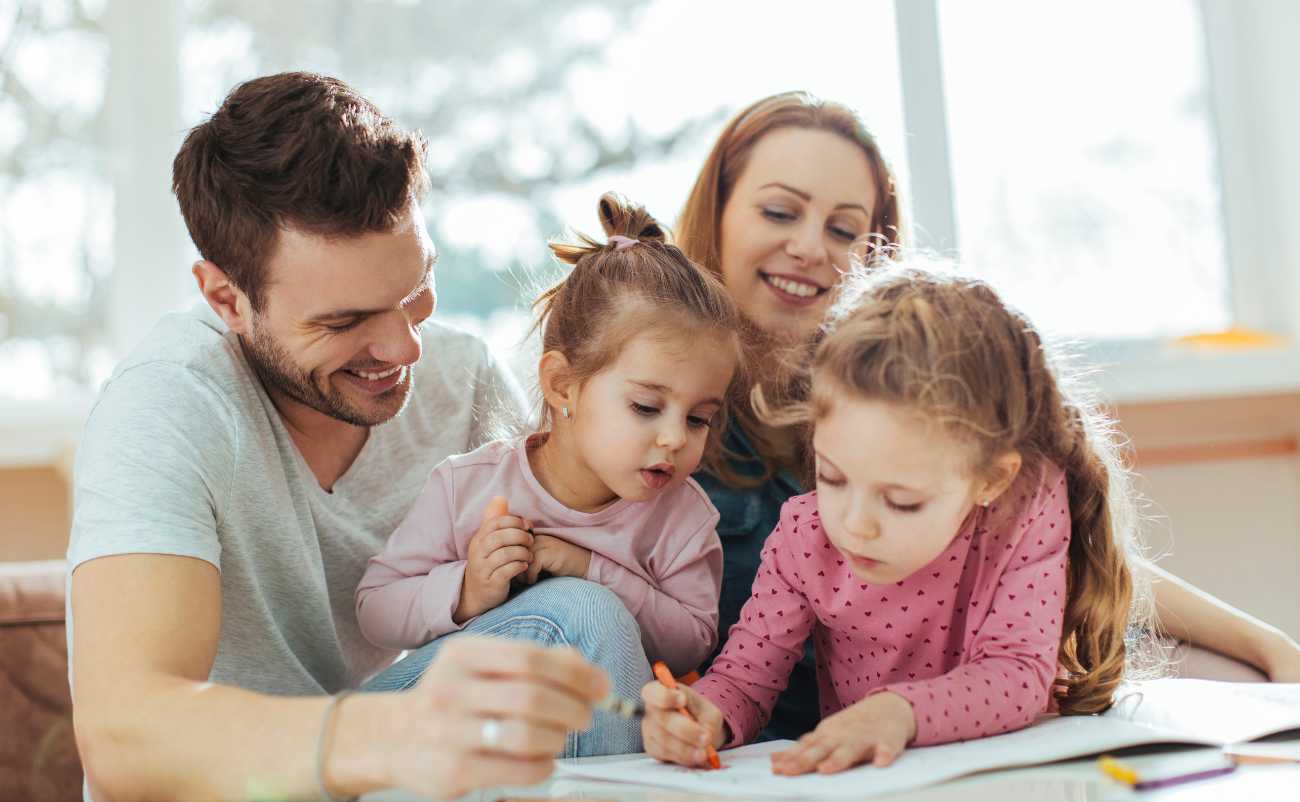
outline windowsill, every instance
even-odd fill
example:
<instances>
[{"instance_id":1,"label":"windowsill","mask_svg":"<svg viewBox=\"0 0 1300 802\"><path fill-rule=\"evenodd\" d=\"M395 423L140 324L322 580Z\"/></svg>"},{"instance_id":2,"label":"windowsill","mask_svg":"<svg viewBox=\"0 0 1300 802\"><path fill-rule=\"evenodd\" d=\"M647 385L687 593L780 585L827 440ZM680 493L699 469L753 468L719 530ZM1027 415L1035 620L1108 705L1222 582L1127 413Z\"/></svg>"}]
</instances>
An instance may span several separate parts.
<instances>
[{"instance_id":1,"label":"windowsill","mask_svg":"<svg viewBox=\"0 0 1300 802\"><path fill-rule=\"evenodd\" d=\"M1104 400L1111 404L1130 404L1207 399L1300 392L1300 349L1294 342L1273 348L1226 350L1188 347L1158 340L1094 341L1082 347L1083 364L1097 370L1089 378Z\"/></svg>"},{"instance_id":2,"label":"windowsill","mask_svg":"<svg viewBox=\"0 0 1300 802\"><path fill-rule=\"evenodd\" d=\"M1279 348L1229 351L1202 350L1176 346L1164 341L1137 340L1129 341L1090 341L1077 349L1083 365L1094 370L1087 378L1106 403L1119 405L1300 392L1300 347L1292 343ZM95 396L89 390L56 400L16 400L0 398L0 468L47 466L59 462L74 449Z\"/></svg>"},{"instance_id":3,"label":"windowsill","mask_svg":"<svg viewBox=\"0 0 1300 802\"><path fill-rule=\"evenodd\" d=\"M0 398L0 468L44 467L57 464L69 456L75 448L85 421L95 397L88 389L56 399L22 400Z\"/></svg>"}]
</instances>

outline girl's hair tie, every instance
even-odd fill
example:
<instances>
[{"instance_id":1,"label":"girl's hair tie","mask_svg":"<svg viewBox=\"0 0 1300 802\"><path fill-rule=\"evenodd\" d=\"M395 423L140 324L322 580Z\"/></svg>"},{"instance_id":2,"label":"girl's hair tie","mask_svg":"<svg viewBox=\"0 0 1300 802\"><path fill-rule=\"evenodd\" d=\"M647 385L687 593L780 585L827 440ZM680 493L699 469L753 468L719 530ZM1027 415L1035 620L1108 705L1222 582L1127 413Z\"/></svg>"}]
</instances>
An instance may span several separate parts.
<instances>
[{"instance_id":1,"label":"girl's hair tie","mask_svg":"<svg viewBox=\"0 0 1300 802\"><path fill-rule=\"evenodd\" d=\"M625 236L616 234L609 237L609 243L614 244L616 252L620 251L639 243L640 240Z\"/></svg>"}]
</instances>

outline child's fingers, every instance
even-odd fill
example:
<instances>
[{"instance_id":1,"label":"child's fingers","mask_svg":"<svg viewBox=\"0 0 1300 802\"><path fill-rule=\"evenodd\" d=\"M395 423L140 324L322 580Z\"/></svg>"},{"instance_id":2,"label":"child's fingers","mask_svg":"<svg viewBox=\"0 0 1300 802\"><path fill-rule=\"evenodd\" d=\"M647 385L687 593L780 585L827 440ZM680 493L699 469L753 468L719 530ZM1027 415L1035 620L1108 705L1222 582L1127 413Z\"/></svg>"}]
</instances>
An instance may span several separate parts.
<instances>
[{"instance_id":1,"label":"child's fingers","mask_svg":"<svg viewBox=\"0 0 1300 802\"><path fill-rule=\"evenodd\" d=\"M521 561L510 561L498 566L491 571L488 576L488 583L499 583L506 584L516 577L526 573L529 568L529 563Z\"/></svg>"},{"instance_id":2,"label":"child's fingers","mask_svg":"<svg viewBox=\"0 0 1300 802\"><path fill-rule=\"evenodd\" d=\"M512 562L518 562L528 565L533 561L533 553L526 546L504 546L487 554L483 562L485 566L493 570Z\"/></svg>"},{"instance_id":3,"label":"child's fingers","mask_svg":"<svg viewBox=\"0 0 1300 802\"><path fill-rule=\"evenodd\" d=\"M831 746L823 739L815 737L815 733L805 736L790 749L772 754L772 765L774 773L789 775L796 775L808 773L814 770L818 764L826 758L832 750Z\"/></svg>"},{"instance_id":4,"label":"child's fingers","mask_svg":"<svg viewBox=\"0 0 1300 802\"><path fill-rule=\"evenodd\" d=\"M874 754L872 762L874 766L882 768L890 765L901 755L905 748L903 744L894 742L890 739L881 739L881 742L877 743L874 750Z\"/></svg>"},{"instance_id":5,"label":"child's fingers","mask_svg":"<svg viewBox=\"0 0 1300 802\"><path fill-rule=\"evenodd\" d=\"M525 580L530 584L535 584L539 579L541 571L546 569L542 559L538 559L535 554L527 569Z\"/></svg>"},{"instance_id":6,"label":"child's fingers","mask_svg":"<svg viewBox=\"0 0 1300 802\"><path fill-rule=\"evenodd\" d=\"M642 687L641 696L648 710L675 711L686 703L686 696L682 691L670 689L658 681L651 681Z\"/></svg>"},{"instance_id":7,"label":"child's fingers","mask_svg":"<svg viewBox=\"0 0 1300 802\"><path fill-rule=\"evenodd\" d=\"M678 691L686 698L688 709L704 727L713 731L721 732L724 720L722 712L710 701L688 687L683 687Z\"/></svg>"},{"instance_id":8,"label":"child's fingers","mask_svg":"<svg viewBox=\"0 0 1300 802\"><path fill-rule=\"evenodd\" d=\"M503 496L493 496L485 507L484 518L485 522L508 514L508 500Z\"/></svg>"},{"instance_id":9,"label":"child's fingers","mask_svg":"<svg viewBox=\"0 0 1300 802\"><path fill-rule=\"evenodd\" d=\"M703 724L679 713L674 712L665 715L661 718L663 728L668 735L697 749L710 743L710 729Z\"/></svg>"},{"instance_id":10,"label":"child's fingers","mask_svg":"<svg viewBox=\"0 0 1300 802\"><path fill-rule=\"evenodd\" d=\"M533 544L533 536L525 530L517 526L494 529L480 538L476 548L484 555L505 546L520 546L531 548Z\"/></svg>"},{"instance_id":11,"label":"child's fingers","mask_svg":"<svg viewBox=\"0 0 1300 802\"><path fill-rule=\"evenodd\" d=\"M642 731L644 744L648 753L660 760L688 766L701 766L707 764L707 755L703 746L696 742L683 740L672 733L666 725L666 719L685 719L679 714L650 714L643 720Z\"/></svg>"},{"instance_id":12,"label":"child's fingers","mask_svg":"<svg viewBox=\"0 0 1300 802\"><path fill-rule=\"evenodd\" d=\"M860 743L842 743L832 749L827 757L817 764L816 768L819 773L833 773L845 770L854 766L861 762L870 755L870 748L868 744Z\"/></svg>"}]
</instances>

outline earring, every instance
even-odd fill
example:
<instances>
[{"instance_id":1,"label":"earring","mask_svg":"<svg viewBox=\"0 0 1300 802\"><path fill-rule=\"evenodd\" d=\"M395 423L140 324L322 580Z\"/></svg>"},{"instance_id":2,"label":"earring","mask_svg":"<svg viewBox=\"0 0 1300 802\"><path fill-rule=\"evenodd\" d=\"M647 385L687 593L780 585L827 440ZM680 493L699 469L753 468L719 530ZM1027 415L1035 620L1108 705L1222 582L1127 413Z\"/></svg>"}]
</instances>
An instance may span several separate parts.
<instances>
[{"instance_id":1,"label":"earring","mask_svg":"<svg viewBox=\"0 0 1300 802\"><path fill-rule=\"evenodd\" d=\"M571 417L569 409L567 406L563 406L561 413L563 418L567 419Z\"/></svg>"},{"instance_id":2,"label":"earring","mask_svg":"<svg viewBox=\"0 0 1300 802\"><path fill-rule=\"evenodd\" d=\"M987 510L991 502L988 499L981 501L980 500L979 505Z\"/></svg>"}]
</instances>

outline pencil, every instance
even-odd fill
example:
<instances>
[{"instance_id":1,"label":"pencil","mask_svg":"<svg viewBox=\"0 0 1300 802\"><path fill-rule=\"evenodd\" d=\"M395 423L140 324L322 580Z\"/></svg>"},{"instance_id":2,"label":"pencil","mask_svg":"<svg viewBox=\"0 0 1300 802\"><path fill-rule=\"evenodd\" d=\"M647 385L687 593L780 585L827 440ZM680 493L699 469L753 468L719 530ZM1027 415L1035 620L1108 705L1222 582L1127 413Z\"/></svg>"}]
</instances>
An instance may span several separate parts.
<instances>
[{"instance_id":1,"label":"pencil","mask_svg":"<svg viewBox=\"0 0 1300 802\"><path fill-rule=\"evenodd\" d=\"M678 690L678 685L671 672L664 662L656 661L652 666L654 674L659 681L671 690ZM710 768L715 769L721 769L721 761L714 747L710 744L706 744L706 754ZM695 718L683 704L678 708L679 712L695 722Z\"/></svg>"},{"instance_id":2,"label":"pencil","mask_svg":"<svg viewBox=\"0 0 1300 802\"><path fill-rule=\"evenodd\" d=\"M645 714L645 709L642 703L618 696L612 693L594 705L595 709L612 713L626 719L642 718Z\"/></svg>"}]
</instances>

